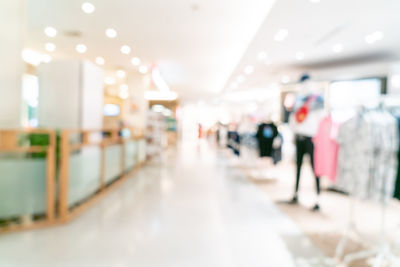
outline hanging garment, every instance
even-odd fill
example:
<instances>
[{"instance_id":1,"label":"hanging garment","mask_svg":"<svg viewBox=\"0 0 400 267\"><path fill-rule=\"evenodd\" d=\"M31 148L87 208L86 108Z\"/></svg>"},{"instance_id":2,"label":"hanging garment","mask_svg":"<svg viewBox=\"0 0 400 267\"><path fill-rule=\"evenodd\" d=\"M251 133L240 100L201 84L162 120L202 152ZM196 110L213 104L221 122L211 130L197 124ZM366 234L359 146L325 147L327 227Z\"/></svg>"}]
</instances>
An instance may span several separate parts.
<instances>
[{"instance_id":1,"label":"hanging garment","mask_svg":"<svg viewBox=\"0 0 400 267\"><path fill-rule=\"evenodd\" d=\"M263 123L258 126L257 134L256 132L256 137L258 141L259 151L260 157L271 157L272 155L273 147L273 142L275 138L278 134L278 130L276 125L273 123Z\"/></svg>"},{"instance_id":2,"label":"hanging garment","mask_svg":"<svg viewBox=\"0 0 400 267\"><path fill-rule=\"evenodd\" d=\"M398 164L397 163L397 155L399 144L398 138L399 138L397 121L395 119L389 112L382 110L374 110L365 114L364 117L370 127L372 138L372 145L373 161L371 162L370 169L368 196L370 199L387 201L392 197L394 192L396 172Z\"/></svg>"},{"instance_id":3,"label":"hanging garment","mask_svg":"<svg viewBox=\"0 0 400 267\"><path fill-rule=\"evenodd\" d=\"M272 147L272 154L273 164L275 165L279 163L282 159L282 151L283 141L283 137L279 132L277 136L275 139L274 139Z\"/></svg>"},{"instance_id":4,"label":"hanging garment","mask_svg":"<svg viewBox=\"0 0 400 267\"><path fill-rule=\"evenodd\" d=\"M342 124L339 129L337 140L339 146L337 176L336 187L342 190L362 198L366 198L368 194L368 180L371 163L373 159L372 148L372 139L370 129L368 124L360 113Z\"/></svg>"},{"instance_id":5,"label":"hanging garment","mask_svg":"<svg viewBox=\"0 0 400 267\"><path fill-rule=\"evenodd\" d=\"M233 151L236 156L240 156L240 135L235 131L229 131L228 134L228 141L227 146Z\"/></svg>"},{"instance_id":6,"label":"hanging garment","mask_svg":"<svg viewBox=\"0 0 400 267\"><path fill-rule=\"evenodd\" d=\"M303 162L304 155L309 154L312 167L313 171L314 169L314 145L311 137L299 135L296 135L295 139L296 145L296 180L295 191L297 195L297 193L299 189L299 186L301 174L301 170ZM318 196L320 193L320 181L318 176L315 176L316 188Z\"/></svg>"},{"instance_id":7,"label":"hanging garment","mask_svg":"<svg viewBox=\"0 0 400 267\"><path fill-rule=\"evenodd\" d=\"M337 173L337 163L339 146L337 142L337 137L339 128L339 124L333 121L331 115L330 115L321 120L316 134L313 138L314 148L314 156L315 174L318 176L327 176L331 181L335 182Z\"/></svg>"}]
</instances>

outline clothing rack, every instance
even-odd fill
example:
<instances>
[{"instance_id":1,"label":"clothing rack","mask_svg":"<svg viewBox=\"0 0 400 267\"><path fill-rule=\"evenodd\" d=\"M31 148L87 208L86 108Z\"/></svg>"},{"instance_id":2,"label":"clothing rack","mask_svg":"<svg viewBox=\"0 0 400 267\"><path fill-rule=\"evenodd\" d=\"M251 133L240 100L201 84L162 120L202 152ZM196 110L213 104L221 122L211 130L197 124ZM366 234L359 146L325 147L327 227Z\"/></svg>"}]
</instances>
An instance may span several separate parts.
<instances>
[{"instance_id":1,"label":"clothing rack","mask_svg":"<svg viewBox=\"0 0 400 267\"><path fill-rule=\"evenodd\" d=\"M352 236L359 240L361 243L368 244L370 248L356 252L347 254L344 257L342 263L346 266L350 263L356 260L367 258L375 256L373 263L373 267L378 267L382 266L386 263L394 264L394 266L400 266L400 257L393 252L393 248L386 234L387 201L384 196L380 198L379 202L381 215L379 239L380 240L378 245L371 245L371 242L366 242L357 229L355 222L355 208L358 198L351 192L350 197L349 222L345 234L343 235L336 248L335 255L335 259L339 261L339 260L343 255L345 247L349 238ZM390 96L383 96L380 100L377 108L371 110L385 110L385 108L394 107L400 107L400 95L394 99ZM363 106L358 113L359 115L367 111ZM356 183L355 181L353 189L356 189Z\"/></svg>"}]
</instances>

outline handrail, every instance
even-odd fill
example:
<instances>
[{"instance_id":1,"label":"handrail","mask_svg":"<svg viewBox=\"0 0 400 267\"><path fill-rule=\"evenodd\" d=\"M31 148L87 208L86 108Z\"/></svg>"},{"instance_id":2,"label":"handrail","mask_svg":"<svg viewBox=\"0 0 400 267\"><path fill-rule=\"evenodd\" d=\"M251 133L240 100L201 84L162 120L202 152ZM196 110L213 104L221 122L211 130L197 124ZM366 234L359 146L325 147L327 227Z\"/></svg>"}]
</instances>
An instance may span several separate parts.
<instances>
[{"instance_id":1,"label":"handrail","mask_svg":"<svg viewBox=\"0 0 400 267\"><path fill-rule=\"evenodd\" d=\"M0 129L0 152L19 153L34 153L45 152L46 156L46 220L52 223L55 219L55 170L56 133L54 130L42 129L36 129L27 128L23 129ZM32 146L20 146L18 143L18 134L43 134L48 135L49 139L49 144L41 146L36 145Z\"/></svg>"},{"instance_id":2,"label":"handrail","mask_svg":"<svg viewBox=\"0 0 400 267\"><path fill-rule=\"evenodd\" d=\"M140 129L129 127L124 128L111 128L87 130L88 129L68 129L59 131L59 142L57 145L57 134L55 130L49 129L34 129L30 128L18 129L0 129L0 152L15 153L43 153L46 158L46 215L45 220L37 221L30 225L15 225L5 228L0 228L0 233L9 231L13 231L53 225L59 223L67 222L82 211L104 193L108 191L121 182L127 177L126 154L126 145L131 140L137 140L144 139L145 135L144 131ZM70 159L71 153L92 146L101 148L101 161L99 182L100 186L97 192L78 207L70 208L68 203L69 177ZM117 180L111 184L106 184L106 147L118 144L121 145L120 172ZM34 144L21 144L18 137L25 134L39 134L48 135L48 142L42 146ZM126 129L130 130L130 136L122 136L122 131ZM77 134L78 136L77 141L70 138ZM56 157L56 152L59 145L59 153ZM56 178L56 173L58 173L58 185ZM60 164L56 165L57 159L58 159ZM133 171L137 171L137 164Z\"/></svg>"}]
</instances>

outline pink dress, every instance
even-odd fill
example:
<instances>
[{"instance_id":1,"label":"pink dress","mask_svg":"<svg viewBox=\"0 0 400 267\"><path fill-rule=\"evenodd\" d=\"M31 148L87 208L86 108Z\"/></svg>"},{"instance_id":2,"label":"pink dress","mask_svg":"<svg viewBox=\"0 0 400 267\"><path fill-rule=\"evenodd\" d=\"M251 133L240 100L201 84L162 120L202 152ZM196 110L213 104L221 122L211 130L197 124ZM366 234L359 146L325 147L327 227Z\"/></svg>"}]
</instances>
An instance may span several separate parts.
<instances>
[{"instance_id":1,"label":"pink dress","mask_svg":"<svg viewBox=\"0 0 400 267\"><path fill-rule=\"evenodd\" d=\"M339 128L339 124L333 121L330 115L321 120L316 134L313 138L314 148L314 162L315 174L318 176L327 176L332 182L336 182L337 168L338 153L339 147L338 143L336 140L338 133Z\"/></svg>"}]
</instances>

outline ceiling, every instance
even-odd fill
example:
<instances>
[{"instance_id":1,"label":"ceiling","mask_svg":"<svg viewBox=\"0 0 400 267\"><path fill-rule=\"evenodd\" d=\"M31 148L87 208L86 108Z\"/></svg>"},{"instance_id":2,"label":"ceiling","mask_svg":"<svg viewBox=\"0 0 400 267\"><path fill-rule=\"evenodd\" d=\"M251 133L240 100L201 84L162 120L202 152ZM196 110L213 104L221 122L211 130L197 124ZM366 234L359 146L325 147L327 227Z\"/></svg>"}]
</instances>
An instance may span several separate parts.
<instances>
[{"instance_id":1,"label":"ceiling","mask_svg":"<svg viewBox=\"0 0 400 267\"><path fill-rule=\"evenodd\" d=\"M62 58L81 57L92 61L99 56L103 57L107 63L103 67L108 70L123 68L129 72L136 72L138 68L129 63L132 57L138 57L148 66L158 65L162 75L171 89L177 91L183 99L197 98L220 92L242 57L248 46L273 5L273 0L156 0L86 0L95 5L95 12L87 15L80 9L84 0L27 0L27 18L26 47L45 53L45 42L53 42L56 46L56 50L50 53L53 59ZM49 38L43 33L45 26L52 26L59 32L55 38ZM113 28L119 33L116 38L110 39L105 36L105 28ZM87 52L81 56L75 50L75 46L80 43L87 45ZM125 55L120 52L121 45L129 45L132 49L131 55Z\"/></svg>"},{"instance_id":2,"label":"ceiling","mask_svg":"<svg viewBox=\"0 0 400 267\"><path fill-rule=\"evenodd\" d=\"M282 77L289 76L291 82L298 81L300 73L309 72L313 78L313 72L326 68L340 67L351 64L370 64L374 62L395 61L400 59L400 37L398 33L400 1L396 0L320 0L317 4L307 0L280 0L275 4L233 72L229 80L225 85L226 92L256 88L265 88L274 83L281 83ZM372 44L367 44L364 36L380 30L385 35L383 39ZM288 36L284 41L278 42L273 39L279 29L288 29ZM342 44L343 51L339 53L334 53L331 48L336 44ZM244 74L244 68L249 65L254 66L254 72L250 75ZM296 59L296 53L302 52L303 60ZM258 60L261 51L265 53L262 60ZM244 82L237 82L240 75L244 78Z\"/></svg>"}]
</instances>

